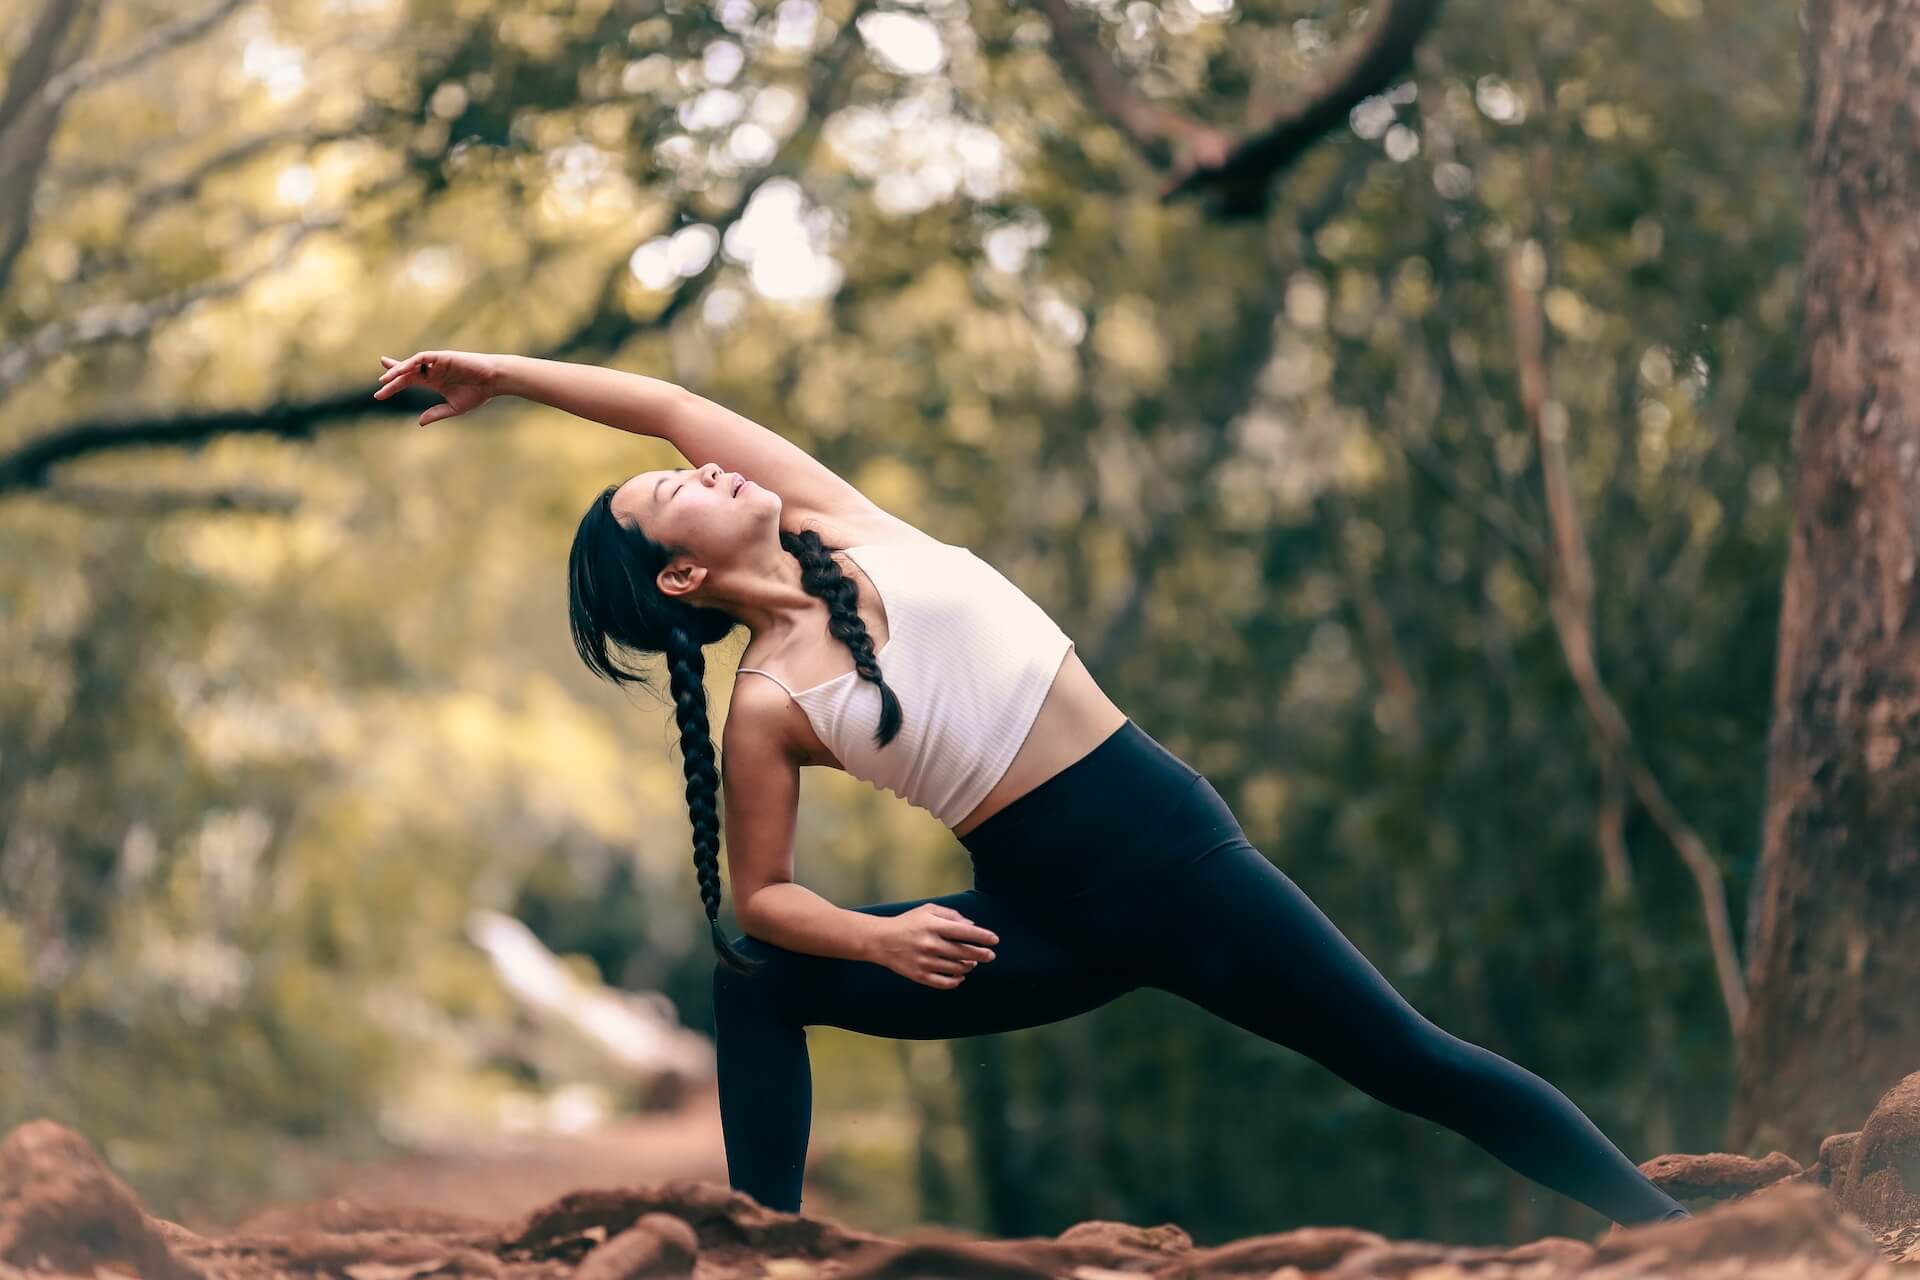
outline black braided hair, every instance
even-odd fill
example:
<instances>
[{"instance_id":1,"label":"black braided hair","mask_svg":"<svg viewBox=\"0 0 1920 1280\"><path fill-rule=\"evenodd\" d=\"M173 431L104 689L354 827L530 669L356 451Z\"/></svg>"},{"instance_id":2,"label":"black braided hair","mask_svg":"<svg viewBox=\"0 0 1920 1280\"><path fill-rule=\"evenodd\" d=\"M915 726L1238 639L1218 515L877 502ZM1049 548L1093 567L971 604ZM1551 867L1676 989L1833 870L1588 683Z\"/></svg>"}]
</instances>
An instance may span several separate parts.
<instances>
[{"instance_id":1,"label":"black braided hair","mask_svg":"<svg viewBox=\"0 0 1920 1280\"><path fill-rule=\"evenodd\" d=\"M617 483L598 493L580 521L569 557L569 620L576 649L591 672L616 684L651 686L643 671L620 662L613 646L639 653L664 652L680 735L697 879L718 960L737 973L750 974L760 965L733 946L718 923L720 904L718 774L707 712L704 647L725 639L741 623L723 610L696 605L659 591L657 574L682 548L659 542L615 517L611 504ZM803 588L829 605L829 631L851 649L859 675L880 689L881 711L875 744L884 747L896 737L903 717L898 699L882 677L867 629L857 610L858 583L846 577L817 532L779 533L781 546L800 561Z\"/></svg>"},{"instance_id":2,"label":"black braided hair","mask_svg":"<svg viewBox=\"0 0 1920 1280\"><path fill-rule=\"evenodd\" d=\"M781 531L780 544L801 562L803 589L826 602L830 612L828 631L851 649L859 676L878 686L882 709L874 738L875 746L884 747L896 737L903 717L897 697L884 680L876 659L872 640L857 608L859 588L856 581L847 577L827 547L816 531L808 530L797 534Z\"/></svg>"}]
</instances>

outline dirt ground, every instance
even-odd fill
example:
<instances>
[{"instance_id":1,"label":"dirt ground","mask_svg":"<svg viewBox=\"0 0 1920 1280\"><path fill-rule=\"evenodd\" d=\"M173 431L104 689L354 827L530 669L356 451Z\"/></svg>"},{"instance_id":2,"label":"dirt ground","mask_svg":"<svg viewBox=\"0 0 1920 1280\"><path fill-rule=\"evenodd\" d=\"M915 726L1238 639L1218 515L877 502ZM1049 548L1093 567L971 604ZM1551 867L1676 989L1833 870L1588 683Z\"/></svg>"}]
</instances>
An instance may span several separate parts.
<instances>
[{"instance_id":1,"label":"dirt ground","mask_svg":"<svg viewBox=\"0 0 1920 1280\"><path fill-rule=\"evenodd\" d=\"M468 1144L416 1154L397 1162L367 1167L346 1167L323 1175L323 1195L368 1203L411 1204L422 1208L498 1220L522 1215L573 1190L641 1185L676 1177L727 1181L716 1096L710 1091L692 1091L684 1105L674 1110L639 1114L592 1131L574 1134L547 1132L481 1135Z\"/></svg>"},{"instance_id":2,"label":"dirt ground","mask_svg":"<svg viewBox=\"0 0 1920 1280\"><path fill-rule=\"evenodd\" d=\"M1830 1136L1807 1167L1778 1152L1763 1160L1722 1154L1660 1156L1641 1167L1696 1212L1693 1219L1609 1231L1593 1242L1555 1236L1514 1247L1467 1247L1388 1239L1354 1227L1309 1227L1200 1248L1177 1224L1080 1223L1056 1236L1002 1241L932 1226L895 1238L848 1227L810 1192L804 1215L769 1210L725 1185L717 1112L704 1093L683 1109L632 1118L595 1133L497 1136L376 1168L344 1170L321 1199L269 1208L228 1229L201 1229L151 1216L81 1135L49 1120L29 1121L0 1139L0 1280L46 1275L197 1280L324 1276L379 1280L466 1276L771 1280L994 1277L998 1280L1177 1280L1250 1276L1270 1280L1626 1280L1630 1277L1720 1277L1759 1280L1920 1280L1920 1072L1884 1096L1859 1131Z\"/></svg>"}]
</instances>

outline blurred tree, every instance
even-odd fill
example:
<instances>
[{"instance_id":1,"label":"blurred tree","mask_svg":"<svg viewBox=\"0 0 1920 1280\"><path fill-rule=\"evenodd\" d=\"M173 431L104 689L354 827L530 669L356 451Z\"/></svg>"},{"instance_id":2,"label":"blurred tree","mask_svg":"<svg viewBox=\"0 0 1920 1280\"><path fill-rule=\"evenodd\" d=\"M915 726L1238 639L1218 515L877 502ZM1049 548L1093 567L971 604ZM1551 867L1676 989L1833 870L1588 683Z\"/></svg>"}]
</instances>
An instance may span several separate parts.
<instances>
[{"instance_id":1,"label":"blurred tree","mask_svg":"<svg viewBox=\"0 0 1920 1280\"><path fill-rule=\"evenodd\" d=\"M1728 1138L1734 1150L1781 1150L1810 1163L1825 1135L1857 1128L1881 1094L1920 1062L1920 787L1920 594L1913 583L1920 558L1920 366L1912 335L1920 301L1912 234L1920 213L1920 150L1915 147L1914 85L1920 78L1920 5L1886 0L1822 0L1807 7L1807 234L1802 341L1807 384L1794 431L1794 520L1785 575L1761 869L1750 927L1754 1015L1738 1046L1738 1091Z\"/></svg>"}]
</instances>

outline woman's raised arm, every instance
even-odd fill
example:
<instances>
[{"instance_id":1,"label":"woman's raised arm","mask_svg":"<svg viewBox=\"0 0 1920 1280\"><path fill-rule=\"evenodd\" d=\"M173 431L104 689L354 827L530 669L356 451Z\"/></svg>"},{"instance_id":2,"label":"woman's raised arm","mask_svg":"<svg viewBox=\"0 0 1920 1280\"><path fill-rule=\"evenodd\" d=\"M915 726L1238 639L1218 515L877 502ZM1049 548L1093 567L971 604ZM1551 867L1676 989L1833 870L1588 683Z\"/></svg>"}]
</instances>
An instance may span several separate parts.
<instances>
[{"instance_id":1,"label":"woman's raised arm","mask_svg":"<svg viewBox=\"0 0 1920 1280\"><path fill-rule=\"evenodd\" d=\"M829 542L915 534L919 530L876 505L849 482L788 439L729 408L677 384L650 376L597 366L514 355L500 355L500 391L541 402L616 428L669 440L696 468L714 463L778 494L783 506L783 527L795 530L818 526Z\"/></svg>"},{"instance_id":2,"label":"woman's raised arm","mask_svg":"<svg viewBox=\"0 0 1920 1280\"><path fill-rule=\"evenodd\" d=\"M691 394L677 384L646 375L593 365L512 354L497 355L499 392L546 404L584 418L636 434L670 439L671 421L684 412L684 398Z\"/></svg>"},{"instance_id":3,"label":"woman's raised arm","mask_svg":"<svg viewBox=\"0 0 1920 1280\"><path fill-rule=\"evenodd\" d=\"M430 407L420 419L423 424L454 416L496 395L512 395L557 407L571 414L636 434L667 439L697 468L713 462L780 495L784 529L819 527L830 543L926 534L883 509L796 444L748 418L673 382L604 366L512 354L485 354L456 351L422 351L387 366L375 397L385 398L410 385L421 385L448 397L450 405Z\"/></svg>"}]
</instances>

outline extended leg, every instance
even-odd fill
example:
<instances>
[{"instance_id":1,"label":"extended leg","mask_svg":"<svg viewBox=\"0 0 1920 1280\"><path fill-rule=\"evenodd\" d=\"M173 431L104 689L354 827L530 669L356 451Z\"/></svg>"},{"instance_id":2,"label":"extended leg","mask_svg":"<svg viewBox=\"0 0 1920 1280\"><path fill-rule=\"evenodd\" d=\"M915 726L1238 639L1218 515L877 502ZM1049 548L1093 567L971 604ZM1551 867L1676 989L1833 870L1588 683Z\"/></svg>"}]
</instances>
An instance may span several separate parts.
<instances>
[{"instance_id":1,"label":"extended leg","mask_svg":"<svg viewBox=\"0 0 1920 1280\"><path fill-rule=\"evenodd\" d=\"M895 1039L945 1039L998 1032L1054 1022L1092 1009L1141 984L1130 970L1099 955L1070 950L1000 900L972 889L948 894L856 908L870 915L897 915L929 901L947 905L999 936L994 960L980 964L956 987L945 990L914 981L878 964L799 953L746 936L732 939L749 957L766 962L761 972L749 978L717 965L714 973L718 1087L730 1184L770 1207L797 1212L811 1120L811 1075L804 1027L823 1024Z\"/></svg>"},{"instance_id":2,"label":"extended leg","mask_svg":"<svg viewBox=\"0 0 1920 1280\"><path fill-rule=\"evenodd\" d=\"M1652 1183L1564 1094L1539 1076L1489 1050L1443 1031L1411 1006L1287 875L1243 838L1224 842L1174 876L1154 881L1151 905L1173 945L1158 949L1149 984L1171 991L1263 1037L1303 1053L1380 1101L1456 1130L1525 1176L1584 1203L1623 1225L1657 1220L1683 1207Z\"/></svg>"}]
</instances>

